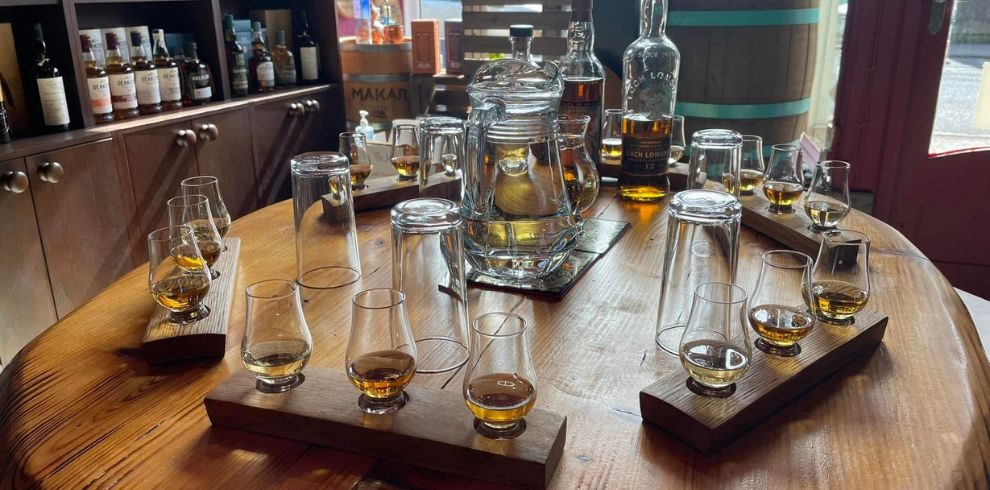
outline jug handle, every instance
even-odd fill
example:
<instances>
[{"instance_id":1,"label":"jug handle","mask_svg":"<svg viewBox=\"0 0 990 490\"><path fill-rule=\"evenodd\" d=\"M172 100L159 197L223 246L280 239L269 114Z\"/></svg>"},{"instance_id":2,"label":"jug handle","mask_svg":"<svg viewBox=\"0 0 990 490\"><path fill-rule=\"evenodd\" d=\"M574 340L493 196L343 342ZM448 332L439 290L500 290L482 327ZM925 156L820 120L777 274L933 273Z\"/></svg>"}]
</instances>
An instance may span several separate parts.
<instances>
[{"instance_id":1,"label":"jug handle","mask_svg":"<svg viewBox=\"0 0 990 490\"><path fill-rule=\"evenodd\" d=\"M476 128L487 128L506 119L506 110L505 103L501 100L493 98L489 98L484 100L481 106L472 108L468 123Z\"/></svg>"}]
</instances>

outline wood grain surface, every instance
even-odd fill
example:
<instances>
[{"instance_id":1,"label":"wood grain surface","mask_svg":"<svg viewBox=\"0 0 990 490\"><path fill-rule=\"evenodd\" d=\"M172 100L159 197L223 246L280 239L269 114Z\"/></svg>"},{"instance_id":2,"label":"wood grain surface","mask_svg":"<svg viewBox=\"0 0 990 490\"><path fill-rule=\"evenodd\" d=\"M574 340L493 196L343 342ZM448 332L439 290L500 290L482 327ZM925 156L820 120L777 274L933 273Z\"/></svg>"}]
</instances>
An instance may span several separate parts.
<instances>
[{"instance_id":1,"label":"wood grain surface","mask_svg":"<svg viewBox=\"0 0 990 490\"><path fill-rule=\"evenodd\" d=\"M590 215L634 225L562 301L553 303L504 292L469 289L470 316L493 311L512 311L532 322L531 342L539 389L536 406L568 418L568 440L551 488L921 488L984 487L990 479L990 370L973 323L957 294L933 265L894 230L864 216L860 230L887 243L872 254L872 307L890 315L884 343L874 354L849 365L715 455L707 457L640 418L639 390L680 369L679 360L655 347L654 335L667 221L664 206L621 202L605 187ZM257 434L211 427L202 402L207 393L241 367L238 352L244 325L243 287L262 279L295 277L291 202L281 202L236 221L230 233L243 239L226 356L222 362L192 362L151 369L137 350L154 305L147 300L145 265L137 268L34 340L0 374L0 487L75 487L352 488L359 482L423 488L489 488L492 484L380 461L375 458ZM304 306L315 348L309 366L343 369L352 295L361 289L391 285L389 225L387 209L357 216L364 276L355 284L316 296ZM780 246L744 228L740 256L740 285L751 291L758 273L759 253ZM461 372L417 377L412 383L460 391Z\"/></svg>"}]
</instances>

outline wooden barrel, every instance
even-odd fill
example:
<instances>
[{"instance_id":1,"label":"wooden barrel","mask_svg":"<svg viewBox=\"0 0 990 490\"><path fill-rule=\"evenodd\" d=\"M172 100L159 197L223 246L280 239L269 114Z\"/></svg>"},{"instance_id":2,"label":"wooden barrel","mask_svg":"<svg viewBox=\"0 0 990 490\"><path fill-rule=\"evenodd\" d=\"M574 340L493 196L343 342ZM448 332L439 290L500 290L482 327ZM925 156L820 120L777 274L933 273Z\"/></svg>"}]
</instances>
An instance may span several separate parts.
<instances>
[{"instance_id":1,"label":"wooden barrel","mask_svg":"<svg viewBox=\"0 0 990 490\"><path fill-rule=\"evenodd\" d=\"M345 113L346 120L353 126L360 120L359 110L365 110L369 112L368 120L373 126L380 127L388 126L394 119L413 117L410 105L410 88L409 83L412 64L412 56L411 43L372 45L355 43L354 38L342 38L339 46L343 75L343 82Z\"/></svg>"},{"instance_id":2,"label":"wooden barrel","mask_svg":"<svg viewBox=\"0 0 990 490\"><path fill-rule=\"evenodd\" d=\"M727 2L723 0L671 0L666 32L681 52L676 113L685 116L685 136L689 141L694 131L709 128L722 128L763 137L765 146L797 140L806 126L815 67L819 0L749 0L741 2Z\"/></svg>"}]
</instances>

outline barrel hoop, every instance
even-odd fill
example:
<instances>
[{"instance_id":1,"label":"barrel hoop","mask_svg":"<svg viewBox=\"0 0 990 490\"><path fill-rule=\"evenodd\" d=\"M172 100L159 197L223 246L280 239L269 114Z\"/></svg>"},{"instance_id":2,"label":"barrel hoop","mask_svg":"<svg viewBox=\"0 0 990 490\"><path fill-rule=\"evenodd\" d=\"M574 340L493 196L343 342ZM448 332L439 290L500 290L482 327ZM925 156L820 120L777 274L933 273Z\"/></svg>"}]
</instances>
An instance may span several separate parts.
<instances>
[{"instance_id":1,"label":"barrel hoop","mask_svg":"<svg viewBox=\"0 0 990 490\"><path fill-rule=\"evenodd\" d=\"M753 26L793 25L816 24L819 20L819 8L814 8L800 9L756 10L740 10L670 11L667 25L676 27Z\"/></svg>"},{"instance_id":2,"label":"barrel hoop","mask_svg":"<svg viewBox=\"0 0 990 490\"><path fill-rule=\"evenodd\" d=\"M343 74L342 78L344 82L367 83L384 83L409 82L409 74Z\"/></svg>"},{"instance_id":3,"label":"barrel hoop","mask_svg":"<svg viewBox=\"0 0 990 490\"><path fill-rule=\"evenodd\" d=\"M799 115L807 112L811 106L811 98L798 99L800 100L776 103L754 104L715 104L678 101L676 105L675 113L687 117L694 117L716 119L767 119Z\"/></svg>"}]
</instances>

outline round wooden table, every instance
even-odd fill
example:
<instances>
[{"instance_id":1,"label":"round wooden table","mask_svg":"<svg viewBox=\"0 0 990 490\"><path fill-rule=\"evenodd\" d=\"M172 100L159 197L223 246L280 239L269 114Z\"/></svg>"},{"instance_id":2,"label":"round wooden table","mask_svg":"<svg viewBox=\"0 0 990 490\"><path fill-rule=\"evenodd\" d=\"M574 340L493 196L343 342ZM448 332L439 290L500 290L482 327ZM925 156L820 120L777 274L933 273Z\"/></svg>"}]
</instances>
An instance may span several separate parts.
<instances>
[{"instance_id":1,"label":"round wooden table","mask_svg":"<svg viewBox=\"0 0 990 490\"><path fill-rule=\"evenodd\" d=\"M594 217L631 222L632 228L559 303L483 289L470 289L471 317L490 311L513 311L532 321L532 346L540 387L537 405L569 418L565 452L551 485L557 488L805 487L858 488L918 488L985 487L990 479L990 371L973 323L957 294L930 261L891 227L862 214L853 214L845 225L874 236L872 307L890 315L884 343L876 352L847 366L713 456L706 457L639 417L638 392L664 375L680 368L679 360L660 351L653 342L666 226L665 207L618 201L607 187L593 210ZM148 367L138 347L154 305L147 290L145 266L135 270L30 343L0 375L0 487L179 487L254 488L321 486L348 488L390 484L402 487L445 488L493 484L390 463L350 453L210 425L203 404L204 395L241 366L238 352L244 324L244 287L261 279L294 277L295 255L291 205L284 201L237 220L231 231L243 241L225 359ZM357 290L391 285L388 210L360 213L358 220L364 275L356 285L313 298L305 308L315 345L310 365L342 369L349 324L350 298ZM743 228L740 285L755 281L759 252L780 246ZM415 382L459 391L460 376L417 375Z\"/></svg>"}]
</instances>

